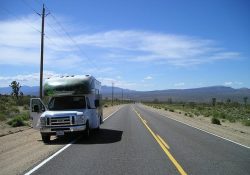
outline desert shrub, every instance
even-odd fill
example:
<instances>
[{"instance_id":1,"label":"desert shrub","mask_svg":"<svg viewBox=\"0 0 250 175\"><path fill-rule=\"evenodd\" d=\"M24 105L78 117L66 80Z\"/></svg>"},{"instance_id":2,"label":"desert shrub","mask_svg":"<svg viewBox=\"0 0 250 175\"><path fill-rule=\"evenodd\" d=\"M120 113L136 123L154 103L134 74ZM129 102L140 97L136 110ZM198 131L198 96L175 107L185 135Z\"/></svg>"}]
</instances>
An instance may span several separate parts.
<instances>
[{"instance_id":1,"label":"desert shrub","mask_svg":"<svg viewBox=\"0 0 250 175\"><path fill-rule=\"evenodd\" d=\"M232 117L231 117L227 119L229 120L228 121L232 123L235 123L236 121L237 120Z\"/></svg>"},{"instance_id":2,"label":"desert shrub","mask_svg":"<svg viewBox=\"0 0 250 175\"><path fill-rule=\"evenodd\" d=\"M187 116L189 114L186 113L183 115Z\"/></svg>"},{"instance_id":3,"label":"desert shrub","mask_svg":"<svg viewBox=\"0 0 250 175\"><path fill-rule=\"evenodd\" d=\"M24 126L28 124L24 121L27 121L29 118L27 114L28 113L22 113L18 115L13 118L9 121L7 123L13 127Z\"/></svg>"},{"instance_id":4,"label":"desert shrub","mask_svg":"<svg viewBox=\"0 0 250 175\"><path fill-rule=\"evenodd\" d=\"M227 116L225 112L221 112L219 117L223 119L225 119Z\"/></svg>"},{"instance_id":5,"label":"desert shrub","mask_svg":"<svg viewBox=\"0 0 250 175\"><path fill-rule=\"evenodd\" d=\"M200 114L200 113L196 111L195 110L194 115L199 116Z\"/></svg>"},{"instance_id":6,"label":"desert shrub","mask_svg":"<svg viewBox=\"0 0 250 175\"><path fill-rule=\"evenodd\" d=\"M167 111L169 109L167 108L163 108Z\"/></svg>"},{"instance_id":7,"label":"desert shrub","mask_svg":"<svg viewBox=\"0 0 250 175\"><path fill-rule=\"evenodd\" d=\"M1 113L0 114L0 121L2 121L6 120L5 114Z\"/></svg>"},{"instance_id":8,"label":"desert shrub","mask_svg":"<svg viewBox=\"0 0 250 175\"><path fill-rule=\"evenodd\" d=\"M194 118L193 114L189 113L189 115L188 116L192 118L193 116Z\"/></svg>"},{"instance_id":9,"label":"desert shrub","mask_svg":"<svg viewBox=\"0 0 250 175\"><path fill-rule=\"evenodd\" d=\"M221 125L220 120L216 118L213 117L211 120L211 123L214 124Z\"/></svg>"},{"instance_id":10,"label":"desert shrub","mask_svg":"<svg viewBox=\"0 0 250 175\"><path fill-rule=\"evenodd\" d=\"M17 116L15 117L9 121L7 123L13 127L25 126L25 122L24 121L20 116Z\"/></svg>"},{"instance_id":11,"label":"desert shrub","mask_svg":"<svg viewBox=\"0 0 250 175\"><path fill-rule=\"evenodd\" d=\"M215 110L212 112L213 119L214 118L219 118L219 112Z\"/></svg>"},{"instance_id":12,"label":"desert shrub","mask_svg":"<svg viewBox=\"0 0 250 175\"><path fill-rule=\"evenodd\" d=\"M17 106L10 106L6 109L6 113L10 114L13 113L11 114L15 113L15 114L20 112Z\"/></svg>"},{"instance_id":13,"label":"desert shrub","mask_svg":"<svg viewBox=\"0 0 250 175\"><path fill-rule=\"evenodd\" d=\"M244 120L243 119L242 124L246 126L250 126L250 120Z\"/></svg>"},{"instance_id":14,"label":"desert shrub","mask_svg":"<svg viewBox=\"0 0 250 175\"><path fill-rule=\"evenodd\" d=\"M250 114L250 109L247 109L244 111L248 114Z\"/></svg>"},{"instance_id":15,"label":"desert shrub","mask_svg":"<svg viewBox=\"0 0 250 175\"><path fill-rule=\"evenodd\" d=\"M29 106L28 105L24 105L23 109L25 110L29 110Z\"/></svg>"},{"instance_id":16,"label":"desert shrub","mask_svg":"<svg viewBox=\"0 0 250 175\"><path fill-rule=\"evenodd\" d=\"M208 117L211 116L212 112L211 114L211 111L208 110L203 112L204 117Z\"/></svg>"},{"instance_id":17,"label":"desert shrub","mask_svg":"<svg viewBox=\"0 0 250 175\"><path fill-rule=\"evenodd\" d=\"M174 112L174 109L169 109L170 112Z\"/></svg>"},{"instance_id":18,"label":"desert shrub","mask_svg":"<svg viewBox=\"0 0 250 175\"><path fill-rule=\"evenodd\" d=\"M178 113L181 114L181 112Z\"/></svg>"}]
</instances>

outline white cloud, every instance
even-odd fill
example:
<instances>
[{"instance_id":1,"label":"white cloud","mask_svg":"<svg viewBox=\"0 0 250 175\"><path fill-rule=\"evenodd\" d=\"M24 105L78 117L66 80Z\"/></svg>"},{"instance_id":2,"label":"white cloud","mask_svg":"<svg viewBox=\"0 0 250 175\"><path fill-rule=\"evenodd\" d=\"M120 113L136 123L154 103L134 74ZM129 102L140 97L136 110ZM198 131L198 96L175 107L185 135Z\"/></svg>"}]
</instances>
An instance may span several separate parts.
<instances>
[{"instance_id":1,"label":"white cloud","mask_svg":"<svg viewBox=\"0 0 250 175\"><path fill-rule=\"evenodd\" d=\"M117 87L128 89L134 89L138 87L138 84L134 83L135 82L130 82L119 79L106 77L97 77L97 80L101 81L102 85L111 86L112 86L112 83L114 83L114 86Z\"/></svg>"},{"instance_id":2,"label":"white cloud","mask_svg":"<svg viewBox=\"0 0 250 175\"><path fill-rule=\"evenodd\" d=\"M111 58L125 58L129 61L148 62L158 62L163 61L166 63L177 66L187 66L207 63L217 61L219 60L236 59L241 57L241 54L237 52L227 51L217 46L215 41L193 37L178 35L140 31L128 30L129 31L119 30L113 30L104 32L83 34L75 38L82 45L95 47L109 50L117 50L109 54Z\"/></svg>"},{"instance_id":3,"label":"white cloud","mask_svg":"<svg viewBox=\"0 0 250 175\"><path fill-rule=\"evenodd\" d=\"M29 15L31 16L22 17L21 16L19 20L13 19L4 20L0 21L0 65L22 65L29 66L34 65L38 66L40 63L40 40L41 34L33 28L35 27L40 28L40 20L36 19L40 17L33 15ZM79 65L84 59L75 51L76 49L70 41L62 37L56 35L50 28L46 28L45 33L45 40L44 63L52 67L74 67Z\"/></svg>"},{"instance_id":4,"label":"white cloud","mask_svg":"<svg viewBox=\"0 0 250 175\"><path fill-rule=\"evenodd\" d=\"M148 76L143 79L145 80L150 80L154 78L152 76Z\"/></svg>"},{"instance_id":5,"label":"white cloud","mask_svg":"<svg viewBox=\"0 0 250 175\"><path fill-rule=\"evenodd\" d=\"M181 87L185 85L185 83L183 82L179 82L181 83L175 83L174 86L179 87Z\"/></svg>"},{"instance_id":6,"label":"white cloud","mask_svg":"<svg viewBox=\"0 0 250 175\"><path fill-rule=\"evenodd\" d=\"M227 86L235 86L235 87L243 85L243 83L238 81L233 81L235 82L231 81L224 82L224 85Z\"/></svg>"},{"instance_id":7,"label":"white cloud","mask_svg":"<svg viewBox=\"0 0 250 175\"><path fill-rule=\"evenodd\" d=\"M237 85L242 85L244 83L240 82L236 81L236 82L233 83Z\"/></svg>"},{"instance_id":8,"label":"white cloud","mask_svg":"<svg viewBox=\"0 0 250 175\"><path fill-rule=\"evenodd\" d=\"M207 63L222 60L241 58L241 53L226 50L216 45L216 41L187 36L153 32L132 30L115 30L92 33L88 33L78 34L70 33L73 39L79 44L81 51L75 46L60 29L58 25L54 25L53 21L49 18L45 19L48 24L45 31L46 35L45 40L45 64L56 67L57 66L75 68L91 60L86 59L86 54L81 52L82 50L86 50L90 52L92 57L98 64L105 62L106 59L109 59L121 62L131 61L167 64L178 66L187 66ZM35 26L40 29L40 21L37 16L32 15L16 20L10 19L0 21L0 64L9 65L39 65L40 53L40 33L33 29L31 26ZM54 30L61 31L56 33ZM113 63L111 60L109 64Z\"/></svg>"},{"instance_id":9,"label":"white cloud","mask_svg":"<svg viewBox=\"0 0 250 175\"><path fill-rule=\"evenodd\" d=\"M37 86L39 85L40 77L40 73L32 73L30 74L26 74L10 76L0 76L0 87L8 87L12 81L16 81L20 82L21 85L33 86ZM52 77L56 77L64 75L68 75L66 74L59 74L52 71L44 71L44 79L46 79Z\"/></svg>"},{"instance_id":10,"label":"white cloud","mask_svg":"<svg viewBox=\"0 0 250 175\"><path fill-rule=\"evenodd\" d=\"M224 85L229 86L230 86L234 83L232 82L224 82Z\"/></svg>"}]
</instances>

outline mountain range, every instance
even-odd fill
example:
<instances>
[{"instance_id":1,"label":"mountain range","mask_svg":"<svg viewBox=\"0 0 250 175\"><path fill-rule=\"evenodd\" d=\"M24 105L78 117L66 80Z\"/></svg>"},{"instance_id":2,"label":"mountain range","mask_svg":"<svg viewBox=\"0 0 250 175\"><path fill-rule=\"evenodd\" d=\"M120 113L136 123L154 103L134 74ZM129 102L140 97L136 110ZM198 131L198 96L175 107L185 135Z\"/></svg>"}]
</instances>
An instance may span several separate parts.
<instances>
[{"instance_id":1,"label":"mountain range","mask_svg":"<svg viewBox=\"0 0 250 175\"><path fill-rule=\"evenodd\" d=\"M247 96L250 100L250 89L246 88L235 89L230 87L222 86L210 86L212 87L207 87L188 89L171 89L165 90L143 91L139 91L124 89L118 87L114 87L114 98L121 99L130 99L138 101L152 101L157 99L159 101L168 101L170 98L172 101L199 102L210 102L212 98L216 98L218 102L219 101L226 101L228 98L232 101L243 102L243 98ZM39 92L39 87L37 86L29 87L31 86L22 86L21 91L26 95L38 96ZM103 98L112 99L112 87L106 86L102 86L102 92ZM11 87L0 87L0 94L11 94Z\"/></svg>"}]
</instances>

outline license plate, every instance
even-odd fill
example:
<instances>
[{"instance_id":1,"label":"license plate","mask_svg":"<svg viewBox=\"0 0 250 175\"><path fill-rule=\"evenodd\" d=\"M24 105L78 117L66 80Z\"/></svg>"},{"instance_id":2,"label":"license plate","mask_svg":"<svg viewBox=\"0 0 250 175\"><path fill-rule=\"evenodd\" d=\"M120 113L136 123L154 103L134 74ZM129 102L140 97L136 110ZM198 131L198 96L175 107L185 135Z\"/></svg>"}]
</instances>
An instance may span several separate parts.
<instances>
[{"instance_id":1,"label":"license plate","mask_svg":"<svg viewBox=\"0 0 250 175\"><path fill-rule=\"evenodd\" d=\"M56 135L59 136L63 136L64 135L64 131L56 131Z\"/></svg>"}]
</instances>

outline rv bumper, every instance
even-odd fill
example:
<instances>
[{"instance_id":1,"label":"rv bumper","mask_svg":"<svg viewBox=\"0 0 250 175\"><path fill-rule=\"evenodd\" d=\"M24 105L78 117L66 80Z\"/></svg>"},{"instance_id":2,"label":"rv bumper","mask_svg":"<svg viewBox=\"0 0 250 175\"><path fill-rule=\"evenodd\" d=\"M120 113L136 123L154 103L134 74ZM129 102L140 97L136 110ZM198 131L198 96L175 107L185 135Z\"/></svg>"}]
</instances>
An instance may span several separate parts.
<instances>
[{"instance_id":1,"label":"rv bumper","mask_svg":"<svg viewBox=\"0 0 250 175\"><path fill-rule=\"evenodd\" d=\"M46 127L40 128L40 132L46 134L44 133L51 134L52 134L52 135L57 133L59 131L64 131L64 133L79 132L84 131L86 129L86 125L84 123L84 125L68 126L52 127Z\"/></svg>"}]
</instances>

